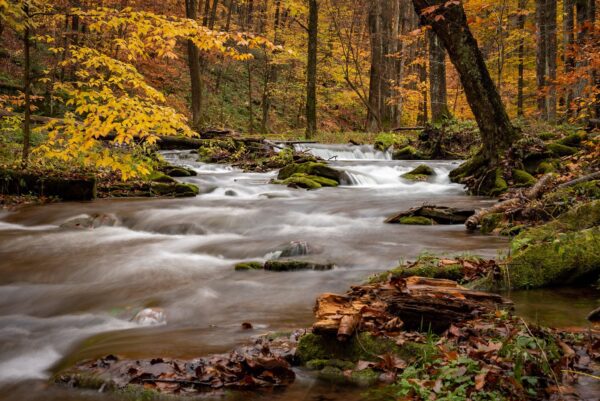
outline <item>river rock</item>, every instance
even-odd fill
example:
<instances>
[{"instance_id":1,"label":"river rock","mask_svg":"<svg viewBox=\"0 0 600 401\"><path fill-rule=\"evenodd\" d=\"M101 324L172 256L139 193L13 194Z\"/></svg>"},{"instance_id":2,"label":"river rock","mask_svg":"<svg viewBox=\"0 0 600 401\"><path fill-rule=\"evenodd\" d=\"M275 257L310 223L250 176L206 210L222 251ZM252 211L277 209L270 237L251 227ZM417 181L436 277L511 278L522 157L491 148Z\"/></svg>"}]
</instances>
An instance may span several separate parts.
<instances>
[{"instance_id":1,"label":"river rock","mask_svg":"<svg viewBox=\"0 0 600 401\"><path fill-rule=\"evenodd\" d=\"M412 208L389 217L385 221L385 223L392 224L417 224L415 223L407 223L407 219L419 217L423 218L423 225L426 219L428 219L427 225L432 224L464 224L469 217L475 214L475 209L465 209L453 208L442 206L426 205L423 206Z\"/></svg>"},{"instance_id":2,"label":"river rock","mask_svg":"<svg viewBox=\"0 0 600 401\"><path fill-rule=\"evenodd\" d=\"M132 321L142 326L152 326L165 324L167 323L166 314L162 308L145 308L139 312L133 317Z\"/></svg>"},{"instance_id":3,"label":"river rock","mask_svg":"<svg viewBox=\"0 0 600 401\"><path fill-rule=\"evenodd\" d=\"M336 182L339 184L343 176L343 172L331 167L324 163L314 162L307 162L303 163L293 163L289 164L280 170L278 174L278 180L285 180L296 174L304 174L312 176L322 177Z\"/></svg>"},{"instance_id":4,"label":"river rock","mask_svg":"<svg viewBox=\"0 0 600 401\"><path fill-rule=\"evenodd\" d=\"M91 229L98 228L104 226L115 226L120 224L119 219L115 215L111 214L105 214L102 213L98 214L86 215L78 216L68 220L59 226L62 228L71 229Z\"/></svg>"},{"instance_id":5,"label":"river rock","mask_svg":"<svg viewBox=\"0 0 600 401\"><path fill-rule=\"evenodd\" d=\"M310 254L312 247L305 241L299 240L301 241L292 241L284 247L281 251L280 258L293 257L302 256Z\"/></svg>"},{"instance_id":6,"label":"river rock","mask_svg":"<svg viewBox=\"0 0 600 401\"><path fill-rule=\"evenodd\" d=\"M292 271L303 270L312 270L321 271L330 270L334 268L334 264L330 263L318 263L310 261L304 260L278 259L276 260L270 260L266 262L264 266L264 270L278 272Z\"/></svg>"},{"instance_id":7,"label":"river rock","mask_svg":"<svg viewBox=\"0 0 600 401\"><path fill-rule=\"evenodd\" d=\"M413 181L427 181L431 177L436 175L435 171L429 166L422 164L424 165L420 165L411 171L407 173L401 175L402 178L407 179Z\"/></svg>"}]
</instances>

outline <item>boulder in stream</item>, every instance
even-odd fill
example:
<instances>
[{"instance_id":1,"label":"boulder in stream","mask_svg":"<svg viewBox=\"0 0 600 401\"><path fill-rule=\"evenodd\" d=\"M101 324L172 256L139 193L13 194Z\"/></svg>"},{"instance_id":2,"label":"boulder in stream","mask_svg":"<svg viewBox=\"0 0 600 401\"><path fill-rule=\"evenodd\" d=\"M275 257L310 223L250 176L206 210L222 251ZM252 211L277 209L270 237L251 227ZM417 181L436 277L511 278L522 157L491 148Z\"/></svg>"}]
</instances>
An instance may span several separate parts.
<instances>
[{"instance_id":1,"label":"boulder in stream","mask_svg":"<svg viewBox=\"0 0 600 401\"><path fill-rule=\"evenodd\" d=\"M291 163L282 168L279 172L277 178L280 181L284 181L293 177L303 177L310 176L312 180L317 182L322 186L334 186L339 185L345 173L329 166L325 163L321 162L308 161L303 163ZM316 180L312 177L317 177L322 180Z\"/></svg>"},{"instance_id":2,"label":"boulder in stream","mask_svg":"<svg viewBox=\"0 0 600 401\"><path fill-rule=\"evenodd\" d=\"M436 175L435 171L430 167L426 165L422 164L417 167L411 171L407 173L401 175L402 178L413 181L427 181L431 177Z\"/></svg>"},{"instance_id":3,"label":"boulder in stream","mask_svg":"<svg viewBox=\"0 0 600 401\"><path fill-rule=\"evenodd\" d=\"M464 224L469 217L475 214L475 209L462 209L443 206L425 205L418 207L412 208L389 217L385 221L385 223L392 224L419 224L423 225L440 224Z\"/></svg>"},{"instance_id":4,"label":"boulder in stream","mask_svg":"<svg viewBox=\"0 0 600 401\"><path fill-rule=\"evenodd\" d=\"M133 317L132 321L142 326L149 326L162 325L167 323L166 315L165 311L161 308L145 308L139 312Z\"/></svg>"},{"instance_id":5,"label":"boulder in stream","mask_svg":"<svg viewBox=\"0 0 600 401\"><path fill-rule=\"evenodd\" d=\"M334 268L334 264L330 263L319 263L311 261L298 259L278 259L276 260L271 260L267 261L264 265L264 270L278 272L282 272L302 270L310 270L321 271L330 270Z\"/></svg>"}]
</instances>

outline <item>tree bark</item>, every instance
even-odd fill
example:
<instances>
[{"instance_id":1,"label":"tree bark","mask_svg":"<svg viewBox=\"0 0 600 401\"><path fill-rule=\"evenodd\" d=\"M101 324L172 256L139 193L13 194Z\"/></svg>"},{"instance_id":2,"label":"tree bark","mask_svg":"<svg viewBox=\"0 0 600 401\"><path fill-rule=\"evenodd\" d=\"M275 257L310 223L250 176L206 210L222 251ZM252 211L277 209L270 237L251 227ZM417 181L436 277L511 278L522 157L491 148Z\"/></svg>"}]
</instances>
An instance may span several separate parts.
<instances>
[{"instance_id":1,"label":"tree bark","mask_svg":"<svg viewBox=\"0 0 600 401\"><path fill-rule=\"evenodd\" d=\"M574 41L574 4L573 0L563 0L563 37L564 71L567 75L573 73L575 66L575 61L573 55L572 56ZM567 120L571 115L571 107L573 98L572 87L568 86L565 90L564 101L565 113Z\"/></svg>"},{"instance_id":2,"label":"tree bark","mask_svg":"<svg viewBox=\"0 0 600 401\"><path fill-rule=\"evenodd\" d=\"M526 18L525 13L527 5L527 0L519 0L518 7L518 23L519 35L522 35L519 40L518 51L518 84L517 107L517 113L519 117L524 117L524 68L525 46L525 41L524 37L525 33L525 26Z\"/></svg>"},{"instance_id":3,"label":"tree bark","mask_svg":"<svg viewBox=\"0 0 600 401\"><path fill-rule=\"evenodd\" d=\"M313 138L317 130L317 98L316 87L317 65L318 26L318 13L319 7L318 0L308 0L309 6L308 37L307 72L306 119L306 139Z\"/></svg>"},{"instance_id":4,"label":"tree bark","mask_svg":"<svg viewBox=\"0 0 600 401\"><path fill-rule=\"evenodd\" d=\"M188 65L190 75L191 87L191 97L192 127L196 129L200 129L201 118L202 96L202 84L200 70L200 56L198 47L190 40L187 41ZM186 0L186 16L187 18L196 20L198 16L198 0Z\"/></svg>"},{"instance_id":5,"label":"tree bark","mask_svg":"<svg viewBox=\"0 0 600 401\"><path fill-rule=\"evenodd\" d=\"M502 152L509 147L518 135L516 130L512 125L496 88L491 78L484 59L475 39L470 31L462 4L448 3L443 0L428 1L424 0L413 0L413 5L423 24L430 25L445 47L453 64L458 72L469 104L477 122L482 139L483 146L481 155L487 163L494 164L498 161ZM427 12L432 5L438 6L433 12Z\"/></svg>"},{"instance_id":6,"label":"tree bark","mask_svg":"<svg viewBox=\"0 0 600 401\"><path fill-rule=\"evenodd\" d=\"M546 16L546 0L536 0L536 72L537 92L537 105L540 116L543 120L548 120L548 111L544 93L546 85L546 70L547 51Z\"/></svg>"},{"instance_id":7,"label":"tree bark","mask_svg":"<svg viewBox=\"0 0 600 401\"><path fill-rule=\"evenodd\" d=\"M548 121L552 122L556 122L557 104L556 84L557 72L557 0L546 0L546 38L547 48L546 63L548 82L548 95L546 98L548 118Z\"/></svg>"},{"instance_id":8,"label":"tree bark","mask_svg":"<svg viewBox=\"0 0 600 401\"><path fill-rule=\"evenodd\" d=\"M430 92L431 114L432 121L435 123L447 118L451 115L447 105L447 95L446 72L445 58L446 52L441 42L433 30L428 30L429 42L429 57L430 71L429 75L430 81Z\"/></svg>"},{"instance_id":9,"label":"tree bark","mask_svg":"<svg viewBox=\"0 0 600 401\"><path fill-rule=\"evenodd\" d=\"M23 138L22 163L23 167L27 167L30 150L31 122L31 81L30 77L31 59L31 32L29 22L25 26L23 37L24 47L24 72L23 77L24 99L24 105L25 109L24 113L23 130ZM29 18L29 6L27 2L25 2L23 8L24 13L27 18Z\"/></svg>"}]
</instances>

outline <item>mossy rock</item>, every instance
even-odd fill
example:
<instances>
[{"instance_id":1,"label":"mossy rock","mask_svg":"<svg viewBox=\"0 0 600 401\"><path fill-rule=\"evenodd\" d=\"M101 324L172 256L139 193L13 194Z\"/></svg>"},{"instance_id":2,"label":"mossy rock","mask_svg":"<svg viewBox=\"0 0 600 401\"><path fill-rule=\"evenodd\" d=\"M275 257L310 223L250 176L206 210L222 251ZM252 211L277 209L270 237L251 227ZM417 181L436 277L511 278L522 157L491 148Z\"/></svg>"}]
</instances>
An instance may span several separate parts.
<instances>
[{"instance_id":1,"label":"mossy rock","mask_svg":"<svg viewBox=\"0 0 600 401\"><path fill-rule=\"evenodd\" d=\"M534 172L538 174L544 174L551 173L556 171L556 167L554 161L546 160L545 161L541 161L536 167Z\"/></svg>"},{"instance_id":2,"label":"mossy rock","mask_svg":"<svg viewBox=\"0 0 600 401\"><path fill-rule=\"evenodd\" d=\"M538 135L538 138L544 141L546 141L556 139L557 136L556 133L550 132L543 132Z\"/></svg>"},{"instance_id":3,"label":"mossy rock","mask_svg":"<svg viewBox=\"0 0 600 401\"><path fill-rule=\"evenodd\" d=\"M514 289L537 288L558 285L586 283L597 281L600 275L600 226L576 232L558 233L553 241L539 243L528 246L514 255L509 262L509 286Z\"/></svg>"},{"instance_id":4,"label":"mossy rock","mask_svg":"<svg viewBox=\"0 0 600 401\"><path fill-rule=\"evenodd\" d=\"M551 143L546 145L549 151L554 155L558 157L560 157L569 156L574 154L578 151L576 147L567 146L557 142L553 143Z\"/></svg>"},{"instance_id":5,"label":"mossy rock","mask_svg":"<svg viewBox=\"0 0 600 401\"><path fill-rule=\"evenodd\" d=\"M406 146L394 151L392 157L395 160L422 160L424 157L418 150L411 146Z\"/></svg>"},{"instance_id":6,"label":"mossy rock","mask_svg":"<svg viewBox=\"0 0 600 401\"><path fill-rule=\"evenodd\" d=\"M464 276L463 268L462 264L440 265L438 257L426 255L419 257L413 266L402 265L385 274L386 276L390 273L393 277L404 278L412 276L418 276L422 277L446 279L458 281L462 280Z\"/></svg>"},{"instance_id":7,"label":"mossy rock","mask_svg":"<svg viewBox=\"0 0 600 401\"><path fill-rule=\"evenodd\" d=\"M292 163L286 166L279 171L277 179L280 180L285 180L297 174L304 174L308 176L316 176L325 178L340 183L342 178L343 172L342 172L331 167L324 163L312 162L307 162L305 163Z\"/></svg>"},{"instance_id":8,"label":"mossy rock","mask_svg":"<svg viewBox=\"0 0 600 401\"><path fill-rule=\"evenodd\" d=\"M178 182L175 179L168 175L162 172L158 171L154 171L148 178L149 181L160 183L174 183Z\"/></svg>"},{"instance_id":9,"label":"mossy rock","mask_svg":"<svg viewBox=\"0 0 600 401\"><path fill-rule=\"evenodd\" d=\"M401 175L401 177L409 180L416 181L427 181L430 177L435 175L435 171L430 167L426 165L421 165L409 172Z\"/></svg>"},{"instance_id":10,"label":"mossy rock","mask_svg":"<svg viewBox=\"0 0 600 401\"><path fill-rule=\"evenodd\" d=\"M323 188L321 184L310 178L315 176L310 176L301 173L297 173L292 176L284 180L276 180L272 183L284 185L295 188L301 188L311 190Z\"/></svg>"},{"instance_id":11,"label":"mossy rock","mask_svg":"<svg viewBox=\"0 0 600 401\"><path fill-rule=\"evenodd\" d=\"M369 387L374 385L378 383L380 374L376 371L372 369L368 368L363 370L357 371L353 371L350 376L349 381L353 384L360 387Z\"/></svg>"},{"instance_id":12,"label":"mossy rock","mask_svg":"<svg viewBox=\"0 0 600 401\"><path fill-rule=\"evenodd\" d=\"M570 147L579 147L582 143L583 141L587 139L587 134L583 132L579 133L573 133L563 138L556 142L558 144Z\"/></svg>"},{"instance_id":13,"label":"mossy rock","mask_svg":"<svg viewBox=\"0 0 600 401\"><path fill-rule=\"evenodd\" d=\"M193 184L177 183L164 183L156 182L151 184L151 190L152 194L159 196L184 197L193 197L199 194L199 188Z\"/></svg>"},{"instance_id":14,"label":"mossy rock","mask_svg":"<svg viewBox=\"0 0 600 401\"><path fill-rule=\"evenodd\" d=\"M163 172L167 175L171 177L185 177L196 176L197 172L191 169L186 168L182 167L172 166L170 166L163 169Z\"/></svg>"},{"instance_id":15,"label":"mossy rock","mask_svg":"<svg viewBox=\"0 0 600 401\"><path fill-rule=\"evenodd\" d=\"M579 206L565 213L549 223L536 227L524 230L511 241L512 256L509 260L508 282L503 286L514 288L536 288L548 286L596 281L600 275L600 215L600 201L596 200Z\"/></svg>"},{"instance_id":16,"label":"mossy rock","mask_svg":"<svg viewBox=\"0 0 600 401\"><path fill-rule=\"evenodd\" d=\"M484 234L490 234L499 226L503 219L504 215L501 213L493 213L484 216L481 222L481 226L480 231Z\"/></svg>"},{"instance_id":17,"label":"mossy rock","mask_svg":"<svg viewBox=\"0 0 600 401\"><path fill-rule=\"evenodd\" d=\"M512 172L514 183L519 187L526 187L531 186L535 184L537 180L532 175L525 171L524 170L514 169Z\"/></svg>"},{"instance_id":18,"label":"mossy rock","mask_svg":"<svg viewBox=\"0 0 600 401\"><path fill-rule=\"evenodd\" d=\"M410 225L433 225L436 223L431 219L426 217L420 216L406 216L408 217L403 217L398 220L397 224Z\"/></svg>"},{"instance_id":19,"label":"mossy rock","mask_svg":"<svg viewBox=\"0 0 600 401\"><path fill-rule=\"evenodd\" d=\"M262 270L263 268L263 264L259 262L255 262L251 261L252 262L245 262L239 263L235 265L235 271L243 271Z\"/></svg>"},{"instance_id":20,"label":"mossy rock","mask_svg":"<svg viewBox=\"0 0 600 401\"><path fill-rule=\"evenodd\" d=\"M276 260L271 260L267 261L264 265L264 270L268 271L279 272L283 272L303 270L313 270L320 271L329 270L333 269L334 265L329 263L317 263L310 261L300 260L296 260L278 259Z\"/></svg>"},{"instance_id":21,"label":"mossy rock","mask_svg":"<svg viewBox=\"0 0 600 401\"><path fill-rule=\"evenodd\" d=\"M376 357L387 353L395 354L408 362L427 357L431 357L435 352L435 348L431 345L407 342L400 346L393 341L384 337L378 337L366 332L361 332L345 342L338 341L335 336L327 336L310 333L306 334L300 338L296 351L296 355L301 364L305 365L309 362L315 360L338 360L347 361L355 363L361 360L371 360Z\"/></svg>"}]
</instances>

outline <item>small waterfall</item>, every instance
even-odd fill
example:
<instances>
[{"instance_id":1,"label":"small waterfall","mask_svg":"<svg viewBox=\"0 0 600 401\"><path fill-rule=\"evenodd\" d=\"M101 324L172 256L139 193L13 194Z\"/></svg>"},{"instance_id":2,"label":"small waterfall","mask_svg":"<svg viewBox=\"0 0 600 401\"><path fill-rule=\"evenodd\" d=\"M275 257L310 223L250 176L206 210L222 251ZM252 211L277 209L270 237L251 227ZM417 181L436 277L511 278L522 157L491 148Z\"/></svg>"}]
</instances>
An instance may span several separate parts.
<instances>
[{"instance_id":1,"label":"small waterfall","mask_svg":"<svg viewBox=\"0 0 600 401\"><path fill-rule=\"evenodd\" d=\"M308 152L325 160L334 160L339 161L346 160L391 160L391 154L388 152L382 152L376 149L371 145L345 145L313 144L297 144L293 146L297 152Z\"/></svg>"}]
</instances>

